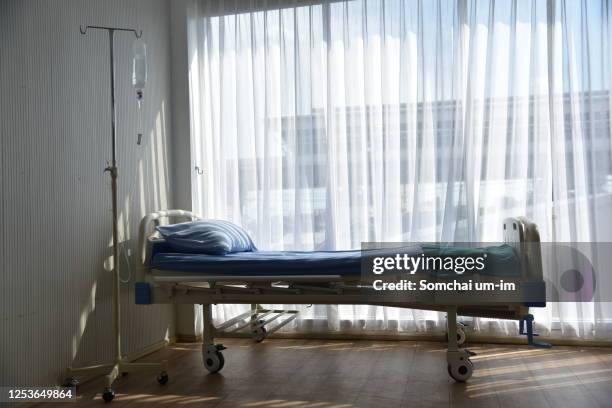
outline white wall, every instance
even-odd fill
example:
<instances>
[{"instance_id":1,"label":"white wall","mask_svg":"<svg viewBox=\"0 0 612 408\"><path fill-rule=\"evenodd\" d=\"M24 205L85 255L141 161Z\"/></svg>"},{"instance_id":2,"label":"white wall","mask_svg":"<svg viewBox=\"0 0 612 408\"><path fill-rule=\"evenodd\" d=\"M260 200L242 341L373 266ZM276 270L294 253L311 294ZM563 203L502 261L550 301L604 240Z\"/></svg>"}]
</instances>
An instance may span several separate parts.
<instances>
[{"instance_id":1,"label":"white wall","mask_svg":"<svg viewBox=\"0 0 612 408\"><path fill-rule=\"evenodd\" d=\"M117 25L143 28L149 56L149 80L145 91L144 114L146 146L136 147L136 101L130 83L130 56L133 36L119 33L116 37L120 219L128 228L121 228L126 247L135 252L138 223L142 215L156 209L171 207L170 81L171 77L170 60L169 5L166 0L135 1L103 0L1 0L0 5L0 305L0 384L52 384L57 382L65 366L96 362L112 357L111 274L102 267L110 254L111 226L109 179L103 171L110 156L110 127L108 41L106 33L91 31L85 36L79 35L78 24ZM123 284L123 350L130 354L173 334L173 309L169 306L134 306L131 285ZM123 274L127 274L126 262L122 262Z\"/></svg>"}]
</instances>

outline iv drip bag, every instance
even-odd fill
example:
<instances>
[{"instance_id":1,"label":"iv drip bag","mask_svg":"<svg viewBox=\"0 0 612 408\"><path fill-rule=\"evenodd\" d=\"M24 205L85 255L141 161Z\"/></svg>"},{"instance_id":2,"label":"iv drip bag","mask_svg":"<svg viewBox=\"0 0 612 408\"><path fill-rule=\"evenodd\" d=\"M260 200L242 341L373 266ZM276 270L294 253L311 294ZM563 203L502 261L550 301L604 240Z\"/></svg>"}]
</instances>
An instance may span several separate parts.
<instances>
[{"instance_id":1,"label":"iv drip bag","mask_svg":"<svg viewBox=\"0 0 612 408\"><path fill-rule=\"evenodd\" d=\"M136 39L133 44L132 48L133 54L133 62L132 83L135 89L138 103L138 120L137 143L140 146L144 132L142 122L142 107L143 91L145 87L147 77L146 46L144 42L140 39Z\"/></svg>"},{"instance_id":2,"label":"iv drip bag","mask_svg":"<svg viewBox=\"0 0 612 408\"><path fill-rule=\"evenodd\" d=\"M132 49L133 49L133 64L132 83L139 95L139 99L142 98L142 90L144 89L147 77L146 47L145 43L140 38L134 41Z\"/></svg>"}]
</instances>

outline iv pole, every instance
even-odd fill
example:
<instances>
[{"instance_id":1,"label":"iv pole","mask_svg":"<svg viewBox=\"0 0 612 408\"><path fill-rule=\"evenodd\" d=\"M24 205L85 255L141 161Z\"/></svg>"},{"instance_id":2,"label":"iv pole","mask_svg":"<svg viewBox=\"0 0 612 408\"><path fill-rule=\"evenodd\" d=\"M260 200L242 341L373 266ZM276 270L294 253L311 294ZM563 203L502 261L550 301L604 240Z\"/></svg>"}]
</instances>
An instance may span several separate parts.
<instances>
[{"instance_id":1,"label":"iv pole","mask_svg":"<svg viewBox=\"0 0 612 408\"><path fill-rule=\"evenodd\" d=\"M166 371L166 360L159 363L132 363L123 358L121 350L120 290L118 226L117 180L118 176L116 154L116 122L115 99L115 73L114 50L114 35L116 31L132 32L138 40L142 35L142 30L138 31L134 29L102 26L80 26L79 30L82 35L86 34L88 29L107 30L109 38L110 62L111 118L111 139L112 161L104 170L109 173L111 180L112 206L112 261L113 283L113 310L115 350L114 362L110 363L78 368L68 367L67 374L66 386L76 387L79 383L74 376L79 375L97 375L111 370L106 376L106 387L102 395L106 402L112 401L115 395L112 385L119 375L142 369L159 369L160 373L157 379L162 386L168 382L168 375Z\"/></svg>"}]
</instances>

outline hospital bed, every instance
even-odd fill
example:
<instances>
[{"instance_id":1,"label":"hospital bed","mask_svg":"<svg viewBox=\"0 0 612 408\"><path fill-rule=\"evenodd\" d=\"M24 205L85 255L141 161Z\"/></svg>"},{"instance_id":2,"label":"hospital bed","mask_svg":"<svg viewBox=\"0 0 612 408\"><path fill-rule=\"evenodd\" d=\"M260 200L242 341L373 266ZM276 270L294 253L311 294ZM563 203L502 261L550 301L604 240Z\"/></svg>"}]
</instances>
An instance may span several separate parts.
<instances>
[{"instance_id":1,"label":"hospital bed","mask_svg":"<svg viewBox=\"0 0 612 408\"><path fill-rule=\"evenodd\" d=\"M144 217L140 224L139 239L140 263L135 286L135 300L137 304L201 304L204 324L202 353L205 368L212 373L220 371L224 366L223 345L214 342L220 333L248 330L257 342L289 323L297 317L297 310L266 309L258 305L303 304L367 304L447 312L448 349L446 354L448 373L455 381L463 382L471 377L474 367L470 359L474 353L460 347L465 338L465 333L457 320L457 315L520 320L520 334L526 334L530 344L546 346L533 340L533 316L529 314L529 307L545 307L544 288L538 231L536 225L524 218L508 218L503 223L503 241L512 248L517 258L515 273L504 280L518 282L521 289L515 293L513 300L501 302L485 297L479 301L466 303L450 294L422 293L400 301L391 301L387 293L373 290L371 282L364 282L360 266L354 262L360 251L316 252L270 252L262 251L218 256L174 253L155 231L155 227L167 222L180 222L199 219L194 213L181 210L166 210L152 213ZM230 319L218 326L213 326L212 304L250 304L251 310Z\"/></svg>"}]
</instances>

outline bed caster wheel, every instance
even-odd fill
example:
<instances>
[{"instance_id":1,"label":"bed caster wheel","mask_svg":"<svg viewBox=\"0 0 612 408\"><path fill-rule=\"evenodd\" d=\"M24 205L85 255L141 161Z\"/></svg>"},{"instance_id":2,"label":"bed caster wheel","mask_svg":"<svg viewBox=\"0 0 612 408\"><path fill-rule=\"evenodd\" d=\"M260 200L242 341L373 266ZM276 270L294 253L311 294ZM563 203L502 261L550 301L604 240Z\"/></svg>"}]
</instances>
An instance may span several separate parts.
<instances>
[{"instance_id":1,"label":"bed caster wheel","mask_svg":"<svg viewBox=\"0 0 612 408\"><path fill-rule=\"evenodd\" d=\"M465 326L462 324L458 323L456 327L457 345L459 346L463 345L466 341L466 337ZM446 338L448 342L448 332Z\"/></svg>"},{"instance_id":2,"label":"bed caster wheel","mask_svg":"<svg viewBox=\"0 0 612 408\"><path fill-rule=\"evenodd\" d=\"M107 403L109 403L113 400L115 396L115 391L110 388L106 388L102 395L103 400Z\"/></svg>"},{"instance_id":3,"label":"bed caster wheel","mask_svg":"<svg viewBox=\"0 0 612 408\"><path fill-rule=\"evenodd\" d=\"M211 373L216 373L220 371L223 367L225 362L223 354L219 351L209 351L204 354L203 360L205 368Z\"/></svg>"},{"instance_id":4,"label":"bed caster wheel","mask_svg":"<svg viewBox=\"0 0 612 408\"><path fill-rule=\"evenodd\" d=\"M448 364L447 369L449 374L455 381L460 382L464 382L468 380L472 376L473 372L473 364L470 360L466 360L459 363L452 364Z\"/></svg>"},{"instance_id":5,"label":"bed caster wheel","mask_svg":"<svg viewBox=\"0 0 612 408\"><path fill-rule=\"evenodd\" d=\"M63 386L69 388L78 388L80 384L78 380L74 377L68 377L70 378L66 378L63 383Z\"/></svg>"},{"instance_id":6,"label":"bed caster wheel","mask_svg":"<svg viewBox=\"0 0 612 408\"><path fill-rule=\"evenodd\" d=\"M253 340L258 343L263 341L266 337L267 335L267 331L265 327L261 326L256 328L251 331L251 335ZM259 324L264 323L260 319Z\"/></svg>"},{"instance_id":7,"label":"bed caster wheel","mask_svg":"<svg viewBox=\"0 0 612 408\"><path fill-rule=\"evenodd\" d=\"M169 378L168 374L164 371L162 371L157 377L157 381L160 385L164 385L168 383Z\"/></svg>"},{"instance_id":8,"label":"bed caster wheel","mask_svg":"<svg viewBox=\"0 0 612 408\"><path fill-rule=\"evenodd\" d=\"M464 328L463 325L458 324L457 327L457 344L458 346L463 345L466 341L466 333Z\"/></svg>"}]
</instances>

